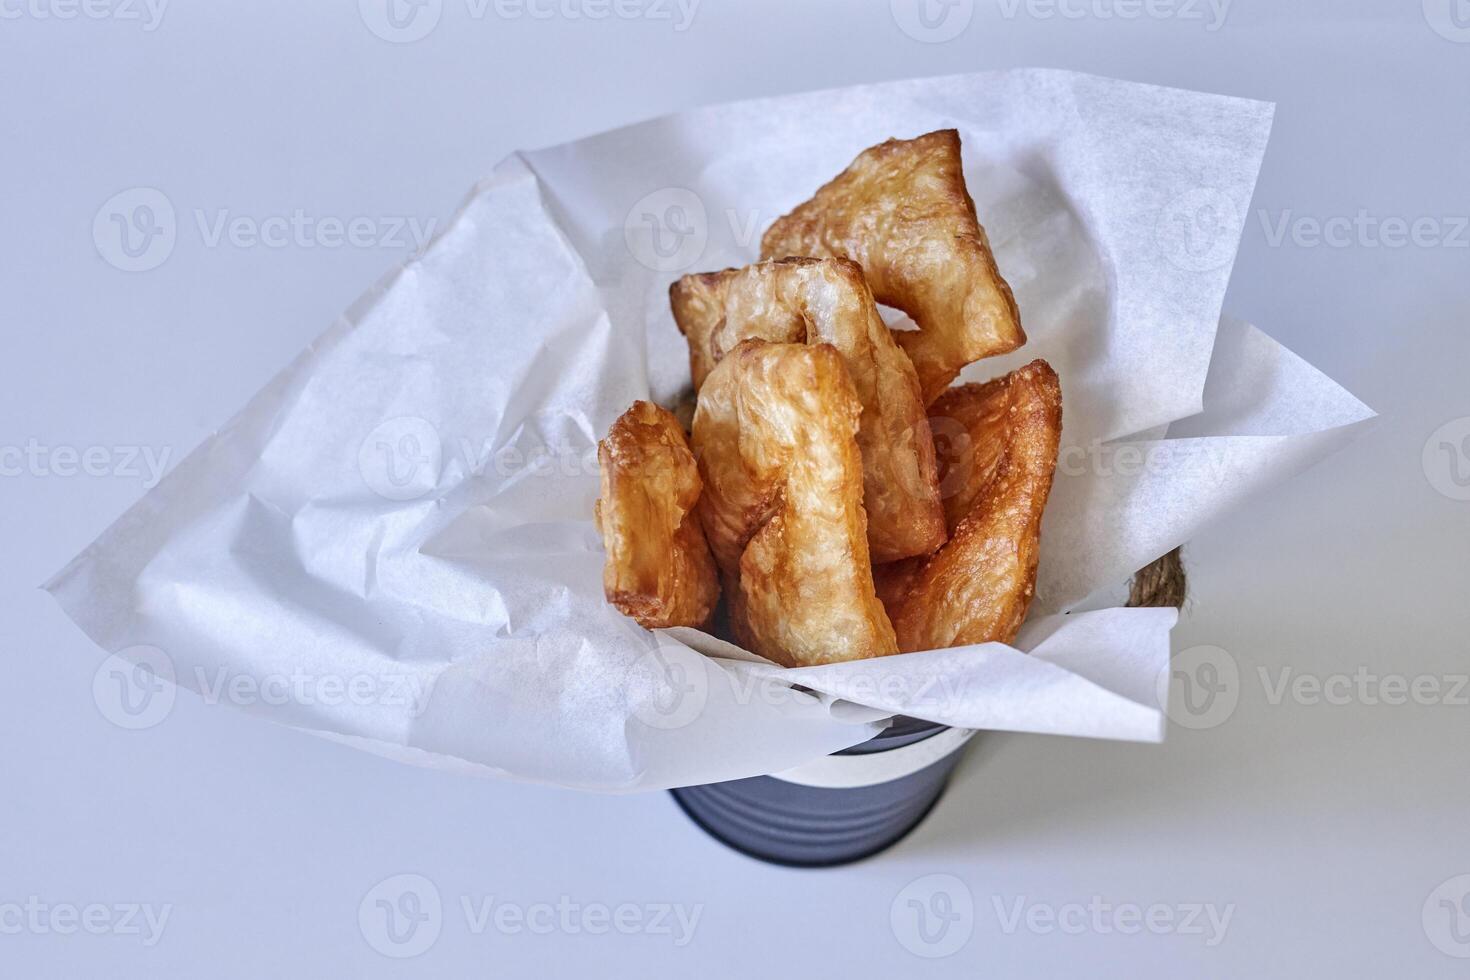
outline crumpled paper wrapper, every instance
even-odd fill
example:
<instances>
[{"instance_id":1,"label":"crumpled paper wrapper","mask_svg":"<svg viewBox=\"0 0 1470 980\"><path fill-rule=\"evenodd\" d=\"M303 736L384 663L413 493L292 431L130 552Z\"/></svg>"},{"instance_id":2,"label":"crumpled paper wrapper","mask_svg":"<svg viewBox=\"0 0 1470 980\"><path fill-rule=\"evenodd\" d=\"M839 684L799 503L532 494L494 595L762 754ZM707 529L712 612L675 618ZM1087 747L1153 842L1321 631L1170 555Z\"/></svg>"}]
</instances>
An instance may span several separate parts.
<instances>
[{"instance_id":1,"label":"crumpled paper wrapper","mask_svg":"<svg viewBox=\"0 0 1470 980\"><path fill-rule=\"evenodd\" d=\"M381 283L46 587L99 646L226 704L408 762L600 790L650 789L776 772L870 738L893 713L959 726L1146 741L1162 738L1159 678L1167 669L1174 610L1095 608L1102 594L1227 510L1337 448L1372 412L1251 325L1220 319L1221 304L1271 123L1270 105L1053 71L1027 70L882 84L695 110L505 160L474 192L441 237ZM1017 641L786 670L694 629L646 633L603 602L600 544L590 519L598 488L595 443L634 398L672 401L688 383L687 350L668 313L666 287L678 275L753 261L763 229L876 141L946 127L961 131L969 186L1031 338L1022 352L972 366L963 380L985 379L1040 356L1063 378L1066 428L1031 620Z\"/></svg>"}]
</instances>

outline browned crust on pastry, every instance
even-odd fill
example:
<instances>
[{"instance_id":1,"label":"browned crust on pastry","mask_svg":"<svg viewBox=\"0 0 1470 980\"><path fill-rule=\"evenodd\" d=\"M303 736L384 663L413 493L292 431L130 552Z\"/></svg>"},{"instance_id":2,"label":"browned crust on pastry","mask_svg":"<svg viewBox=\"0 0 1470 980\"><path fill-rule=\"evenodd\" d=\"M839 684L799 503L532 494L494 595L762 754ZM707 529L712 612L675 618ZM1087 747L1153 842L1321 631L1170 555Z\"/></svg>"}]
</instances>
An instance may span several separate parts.
<instances>
[{"instance_id":1,"label":"browned crust on pastry","mask_svg":"<svg viewBox=\"0 0 1470 980\"><path fill-rule=\"evenodd\" d=\"M1046 362L1040 360L987 385L966 385L947 393L935 406L969 432L969 443L947 451L941 468L958 474L956 495L967 502L947 544L933 556L887 565L877 571L878 587L895 628L901 650L906 652L989 642L1011 642L1022 625L1034 594L1042 518L1053 480L1061 436L1061 392L1057 376Z\"/></svg>"},{"instance_id":2,"label":"browned crust on pastry","mask_svg":"<svg viewBox=\"0 0 1470 980\"><path fill-rule=\"evenodd\" d=\"M595 519L606 550L603 580L607 600L648 629L706 624L719 598L719 585L715 565L695 511L702 487L697 464L682 426L672 414L651 402L639 401L615 421L607 437L598 444L602 494L595 506Z\"/></svg>"},{"instance_id":3,"label":"browned crust on pastry","mask_svg":"<svg viewBox=\"0 0 1470 980\"><path fill-rule=\"evenodd\" d=\"M731 619L737 640L752 651L785 666L820 664L896 653L894 632L873 585L862 496L862 466L856 438L861 407L841 355L829 345L775 344L749 339L732 350L705 379L695 416L693 436L705 487L699 508L708 540L730 588Z\"/></svg>"},{"instance_id":4,"label":"browned crust on pastry","mask_svg":"<svg viewBox=\"0 0 1470 980\"><path fill-rule=\"evenodd\" d=\"M863 462L870 549L876 561L884 562L933 552L946 538L929 426L917 377L910 361L885 327L859 265L844 259L792 258L718 272L686 276L671 286L671 303L677 324L688 340L693 380L697 390L726 353L745 340L758 339L778 343L825 343L833 345L843 358L862 407L858 440Z\"/></svg>"},{"instance_id":5,"label":"browned crust on pastry","mask_svg":"<svg viewBox=\"0 0 1470 980\"><path fill-rule=\"evenodd\" d=\"M939 395L968 363L1018 349L1026 340L1012 291L1001 275L964 181L959 134L950 128L907 140L892 139L863 151L843 173L817 191L811 199L774 223L762 238L763 259L797 255L846 257L861 264L877 301L907 312L920 329L898 332L897 339L915 366L927 403Z\"/></svg>"}]
</instances>

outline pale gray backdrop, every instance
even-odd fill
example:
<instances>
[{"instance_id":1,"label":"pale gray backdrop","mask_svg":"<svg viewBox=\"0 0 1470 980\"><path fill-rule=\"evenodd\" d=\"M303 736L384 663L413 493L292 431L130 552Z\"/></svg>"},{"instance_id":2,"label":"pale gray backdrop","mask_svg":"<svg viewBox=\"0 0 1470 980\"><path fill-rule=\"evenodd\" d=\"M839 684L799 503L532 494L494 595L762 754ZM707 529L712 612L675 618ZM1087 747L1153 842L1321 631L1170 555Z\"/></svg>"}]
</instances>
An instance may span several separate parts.
<instances>
[{"instance_id":1,"label":"pale gray backdrop","mask_svg":"<svg viewBox=\"0 0 1470 980\"><path fill-rule=\"evenodd\" d=\"M865 2L686 0L403 0L391 20L383 0L0 0L0 535L3 757L0 768L0 972L7 976L957 976L1464 976L1470 969L1470 806L1467 567L1470 538L1470 2L1220 0L908 0ZM100 654L36 587L251 395L412 244L412 222L445 221L468 187L505 154L701 103L876 80L1017 66L1054 66L1277 101L1276 126L1227 303L1376 406L1385 418L1351 449L1201 537L1190 550L1194 597L1175 643L1222 648L1238 675L1204 728L1176 727L1163 748L998 734L980 739L941 808L905 843L876 861L825 873L770 869L720 848L687 823L666 796L597 797L408 769L181 695L160 723L134 732L114 724ZM149 198L120 199L138 222L124 251L109 199L153 187L175 208L175 239L147 238ZM404 889L426 896L411 940ZM402 929L389 936L379 898L393 904Z\"/></svg>"}]
</instances>

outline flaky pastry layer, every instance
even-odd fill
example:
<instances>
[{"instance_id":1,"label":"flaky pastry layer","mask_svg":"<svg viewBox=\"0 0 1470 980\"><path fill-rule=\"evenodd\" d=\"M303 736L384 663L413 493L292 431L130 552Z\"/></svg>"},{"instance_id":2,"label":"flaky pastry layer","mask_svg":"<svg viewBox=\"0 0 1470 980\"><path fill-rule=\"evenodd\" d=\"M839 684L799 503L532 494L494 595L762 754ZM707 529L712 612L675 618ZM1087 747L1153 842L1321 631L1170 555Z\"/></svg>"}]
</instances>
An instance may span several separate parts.
<instances>
[{"instance_id":1,"label":"flaky pastry layer","mask_svg":"<svg viewBox=\"0 0 1470 980\"><path fill-rule=\"evenodd\" d=\"M950 541L933 556L890 564L876 570L878 587L896 632L901 651L908 652L1015 639L1033 599L1043 513L1052 485L1059 448L1062 417L1060 384L1047 362L1039 360L994 382L951 389L930 410L936 428L956 434L954 439L941 439L940 466L954 524Z\"/></svg>"},{"instance_id":2,"label":"flaky pastry layer","mask_svg":"<svg viewBox=\"0 0 1470 980\"><path fill-rule=\"evenodd\" d=\"M893 629L875 591L868 550L861 461L856 436L862 409L840 353L829 345L776 344L748 339L726 355L704 380L694 421L693 438L705 487L699 506L707 537L726 580L733 629L738 641L752 651L789 667L889 655L897 650Z\"/></svg>"},{"instance_id":3,"label":"flaky pastry layer","mask_svg":"<svg viewBox=\"0 0 1470 980\"><path fill-rule=\"evenodd\" d=\"M1011 288L1001 276L964 181L959 134L953 129L936 131L910 140L889 140L862 152L844 172L768 229L762 240L762 258L794 256L845 257L860 263L877 301L905 311L919 328L896 332L897 340L915 365L926 403L939 396L970 362L1018 349L1026 340Z\"/></svg>"},{"instance_id":4,"label":"flaky pastry layer","mask_svg":"<svg viewBox=\"0 0 1470 980\"><path fill-rule=\"evenodd\" d=\"M686 433L672 414L651 402L639 401L617 419L598 448L602 492L595 508L595 519L605 547L604 590L609 602L648 629L705 625L717 604L720 588L716 569L695 510L703 485Z\"/></svg>"},{"instance_id":5,"label":"flaky pastry layer","mask_svg":"<svg viewBox=\"0 0 1470 980\"><path fill-rule=\"evenodd\" d=\"M884 562L932 552L946 539L929 425L914 368L883 323L860 267L845 259L794 258L681 278L671 288L671 303L678 326L688 340L695 390L724 356L744 340L757 339L780 343L827 343L841 354L863 409L857 436L864 469L864 496L870 548L875 561Z\"/></svg>"}]
</instances>

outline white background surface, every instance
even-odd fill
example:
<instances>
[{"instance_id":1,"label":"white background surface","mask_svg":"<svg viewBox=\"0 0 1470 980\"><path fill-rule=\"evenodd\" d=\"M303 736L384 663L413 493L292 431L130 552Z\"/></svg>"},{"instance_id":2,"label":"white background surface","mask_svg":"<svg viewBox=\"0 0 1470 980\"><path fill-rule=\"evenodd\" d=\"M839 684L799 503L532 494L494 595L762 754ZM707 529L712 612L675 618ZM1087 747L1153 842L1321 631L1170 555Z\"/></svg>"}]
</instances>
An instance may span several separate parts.
<instances>
[{"instance_id":1,"label":"white background surface","mask_svg":"<svg viewBox=\"0 0 1470 980\"><path fill-rule=\"evenodd\" d=\"M915 976L1465 976L1442 896L1469 892L1470 858L1467 704L1382 704L1386 691L1354 673L1434 679L1446 693L1467 664L1470 506L1453 477L1470 474L1470 454L1424 447L1447 422L1453 442L1470 433L1470 230L1470 51L1444 3L1251 2L1122 20L1109 0L1071 0L1066 18L1044 3L980 3L954 40L929 44L904 34L886 3L704 1L684 32L673 19L472 16L465 0L445 0L438 28L415 44L391 44L370 33L353 2L173 0L150 32L146 6L89 8L142 18L62 19L68 0L6 0L0 7L0 358L0 446L35 450L0 481L0 647L6 654L0 801L0 971L9 976L747 975L765 971ZM183 458L409 248L210 245L198 222L279 216L447 219L469 186L505 154L701 103L891 78L1028 65L1052 66L1277 101L1276 124L1227 306L1258 324L1378 408L1384 420L1346 452L1201 537L1190 550L1193 599L1175 645L1223 647L1240 667L1236 710L1212 729L1175 729L1163 748L998 734L979 739L942 805L912 837L879 859L839 871L795 872L758 865L707 840L664 796L598 797L408 769L181 695L165 722L142 732L121 731L95 705L91 682L103 658L36 587L144 492L145 475L70 476L57 450L126 447ZM474 931L459 900L538 904L703 906L691 942L660 934ZM177 245L158 269L124 274L98 254L92 220L110 196L138 185L162 189L179 213ZM445 902L439 938L417 959L380 956L358 926L359 905L377 883L402 872L426 875ZM889 924L911 881L953 874L973 900L969 940L935 960ZM1039 917L1077 905L1209 905L1232 915L1222 943L1189 932L1122 934L1111 911L1007 929L1016 901ZM163 935L60 933L51 911L94 904L171 907ZM1344 704L1274 692L1287 666L1297 675L1353 679ZM1359 218L1343 247L1311 243L1297 219ZM1380 221L1422 219L1437 244L1380 245Z\"/></svg>"}]
</instances>

